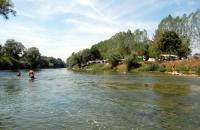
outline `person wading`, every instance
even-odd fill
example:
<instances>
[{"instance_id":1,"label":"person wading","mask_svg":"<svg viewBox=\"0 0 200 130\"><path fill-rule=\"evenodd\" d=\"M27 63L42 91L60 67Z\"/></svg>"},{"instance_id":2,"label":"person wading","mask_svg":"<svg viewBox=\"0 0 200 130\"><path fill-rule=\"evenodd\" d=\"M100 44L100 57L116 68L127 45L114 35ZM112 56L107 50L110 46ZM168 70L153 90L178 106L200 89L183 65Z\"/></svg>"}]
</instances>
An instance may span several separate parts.
<instances>
[{"instance_id":1,"label":"person wading","mask_svg":"<svg viewBox=\"0 0 200 130\"><path fill-rule=\"evenodd\" d=\"M19 77L21 76L21 74L20 70L18 70L16 76Z\"/></svg>"},{"instance_id":2,"label":"person wading","mask_svg":"<svg viewBox=\"0 0 200 130\"><path fill-rule=\"evenodd\" d=\"M178 74L176 70L176 68L175 63L173 66L172 64L171 72L172 70L172 74Z\"/></svg>"},{"instance_id":3,"label":"person wading","mask_svg":"<svg viewBox=\"0 0 200 130\"><path fill-rule=\"evenodd\" d=\"M35 78L33 69L31 67L28 73L30 78L33 79Z\"/></svg>"}]
</instances>

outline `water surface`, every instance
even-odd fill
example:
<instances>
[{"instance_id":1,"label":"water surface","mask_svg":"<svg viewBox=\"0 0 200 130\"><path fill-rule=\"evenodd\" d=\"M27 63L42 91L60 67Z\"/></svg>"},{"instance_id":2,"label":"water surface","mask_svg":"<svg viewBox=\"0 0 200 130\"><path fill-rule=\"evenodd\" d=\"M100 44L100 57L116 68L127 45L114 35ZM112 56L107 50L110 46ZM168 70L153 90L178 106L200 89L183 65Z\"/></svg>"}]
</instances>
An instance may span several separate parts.
<instances>
[{"instance_id":1,"label":"water surface","mask_svg":"<svg viewBox=\"0 0 200 130\"><path fill-rule=\"evenodd\" d=\"M200 130L200 79L196 77L185 77L166 75L158 73L122 74L97 74L75 73L68 71L65 69L44 69L37 72L36 73L37 80L31 81L27 78L27 72L22 70L22 78L15 78L15 72L7 71L0 71L0 129L6 129L25 130L30 129L41 130L45 129L52 130L87 130L156 130Z\"/></svg>"}]
</instances>

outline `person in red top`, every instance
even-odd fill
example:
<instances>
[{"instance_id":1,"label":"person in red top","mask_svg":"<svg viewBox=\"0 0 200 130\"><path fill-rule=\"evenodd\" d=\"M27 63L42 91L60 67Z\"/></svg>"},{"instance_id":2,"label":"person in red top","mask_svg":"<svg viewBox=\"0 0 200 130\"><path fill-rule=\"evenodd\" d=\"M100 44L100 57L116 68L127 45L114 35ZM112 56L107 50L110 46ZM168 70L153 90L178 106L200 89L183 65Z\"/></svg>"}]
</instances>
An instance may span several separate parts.
<instances>
[{"instance_id":1,"label":"person in red top","mask_svg":"<svg viewBox=\"0 0 200 130\"><path fill-rule=\"evenodd\" d=\"M35 78L33 69L31 68L30 68L28 73L30 78L33 79Z\"/></svg>"}]
</instances>

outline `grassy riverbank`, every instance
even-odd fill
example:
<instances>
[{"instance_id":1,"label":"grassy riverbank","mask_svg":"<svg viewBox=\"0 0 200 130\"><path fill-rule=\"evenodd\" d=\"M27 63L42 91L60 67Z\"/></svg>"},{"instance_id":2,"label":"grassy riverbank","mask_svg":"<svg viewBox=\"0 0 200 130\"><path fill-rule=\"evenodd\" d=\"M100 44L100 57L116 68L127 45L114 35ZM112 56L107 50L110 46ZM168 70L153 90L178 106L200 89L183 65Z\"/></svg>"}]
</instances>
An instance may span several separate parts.
<instances>
[{"instance_id":1,"label":"grassy riverbank","mask_svg":"<svg viewBox=\"0 0 200 130\"><path fill-rule=\"evenodd\" d=\"M163 72L167 73L172 71L171 70L172 65L174 65L176 66L176 70L179 74L194 75L200 75L200 59L193 59L191 60L183 60L171 61L161 62L163 63L155 62L139 62L140 66L140 67L132 69L129 72L141 72L152 71ZM78 66L72 68L72 70L76 71L91 72L113 72L124 73L128 72L128 70L126 64L122 64L118 65L114 68L109 64L95 64L87 66L80 68L76 67Z\"/></svg>"}]
</instances>

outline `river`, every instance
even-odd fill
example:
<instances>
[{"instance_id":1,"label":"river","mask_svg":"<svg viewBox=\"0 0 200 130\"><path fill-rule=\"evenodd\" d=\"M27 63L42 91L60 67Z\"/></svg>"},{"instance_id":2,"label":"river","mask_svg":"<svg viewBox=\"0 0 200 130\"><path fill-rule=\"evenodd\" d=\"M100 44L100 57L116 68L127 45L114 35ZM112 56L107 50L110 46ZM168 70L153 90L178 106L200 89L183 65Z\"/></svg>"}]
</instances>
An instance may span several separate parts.
<instances>
[{"instance_id":1,"label":"river","mask_svg":"<svg viewBox=\"0 0 200 130\"><path fill-rule=\"evenodd\" d=\"M7 71L0 71L0 129L5 130L26 130L30 129L39 130L102 130L187 130L200 130L200 79L196 77L187 77L175 76L159 73L120 74L98 74L76 73L63 69L43 69L36 72L37 79L30 81L27 77L27 72L23 69L21 78L15 78L15 72Z\"/></svg>"}]
</instances>

